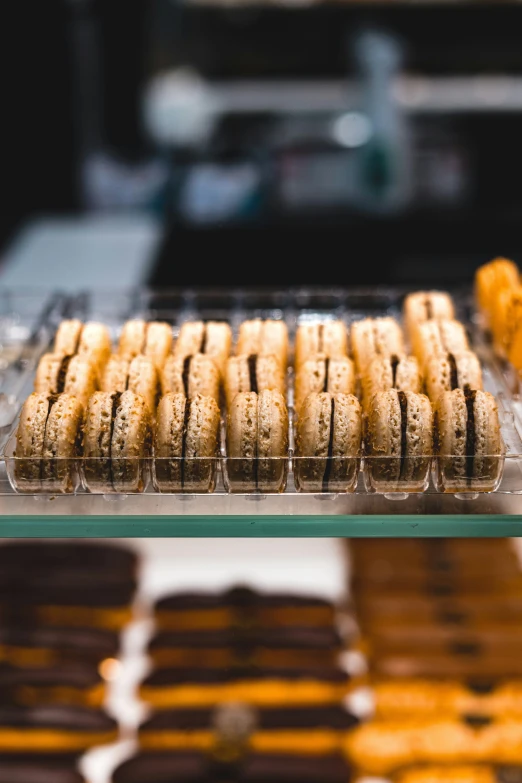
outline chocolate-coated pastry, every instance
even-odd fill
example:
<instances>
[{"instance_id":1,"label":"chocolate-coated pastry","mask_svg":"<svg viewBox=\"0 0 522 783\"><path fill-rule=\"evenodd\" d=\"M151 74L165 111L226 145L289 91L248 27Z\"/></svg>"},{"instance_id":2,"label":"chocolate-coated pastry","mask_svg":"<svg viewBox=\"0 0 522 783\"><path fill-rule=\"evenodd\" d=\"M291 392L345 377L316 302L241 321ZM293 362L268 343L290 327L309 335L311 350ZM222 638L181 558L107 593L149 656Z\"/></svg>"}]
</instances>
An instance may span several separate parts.
<instances>
[{"instance_id":1,"label":"chocolate-coated pastry","mask_svg":"<svg viewBox=\"0 0 522 783\"><path fill-rule=\"evenodd\" d=\"M345 783L349 778L349 767L341 755L330 755L318 758L310 757L304 754L300 756L250 754L239 762L228 764L219 764L207 755L198 753L173 753L164 752L140 754L124 762L113 774L112 783L175 783L214 783L218 780L226 780L232 783Z\"/></svg>"},{"instance_id":2,"label":"chocolate-coated pastry","mask_svg":"<svg viewBox=\"0 0 522 783\"><path fill-rule=\"evenodd\" d=\"M4 760L0 759L0 783L83 783L83 777L74 767L68 765L64 766L54 763L49 763L44 760L36 761L26 760L14 761Z\"/></svg>"},{"instance_id":3,"label":"chocolate-coated pastry","mask_svg":"<svg viewBox=\"0 0 522 783\"><path fill-rule=\"evenodd\" d=\"M58 703L94 707L102 706L105 696L105 685L98 672L97 664L76 661L40 668L19 668L7 665L0 665L0 697L2 704L18 704L23 706L46 705Z\"/></svg>"},{"instance_id":4,"label":"chocolate-coated pastry","mask_svg":"<svg viewBox=\"0 0 522 783\"><path fill-rule=\"evenodd\" d=\"M224 743L248 747L251 752L300 755L305 747L310 756L323 756L341 750L346 731L357 725L358 720L339 705L301 708L272 708L256 709L243 704L224 704L212 709L161 710L140 726L139 737L140 746L146 751L171 750L195 750L210 753Z\"/></svg>"},{"instance_id":5,"label":"chocolate-coated pastry","mask_svg":"<svg viewBox=\"0 0 522 783\"><path fill-rule=\"evenodd\" d=\"M341 754L334 754L317 758L309 757L305 754L300 756L272 755L255 754L247 758L244 765L239 780L243 783L293 783L346 783L349 779L350 770L346 761Z\"/></svg>"},{"instance_id":6,"label":"chocolate-coated pastry","mask_svg":"<svg viewBox=\"0 0 522 783\"><path fill-rule=\"evenodd\" d=\"M209 763L206 754L185 752L163 752L161 753L146 753L137 755L123 762L113 773L112 783L212 783L210 776Z\"/></svg>"},{"instance_id":7,"label":"chocolate-coated pastry","mask_svg":"<svg viewBox=\"0 0 522 783\"><path fill-rule=\"evenodd\" d=\"M4 579L12 577L26 583L36 581L41 574L52 580L54 574L67 573L73 580L75 575L86 574L93 583L100 577L129 577L135 575L138 562L137 554L130 549L110 544L87 542L49 542L19 541L3 543L0 547L0 577Z\"/></svg>"},{"instance_id":8,"label":"chocolate-coated pastry","mask_svg":"<svg viewBox=\"0 0 522 783\"><path fill-rule=\"evenodd\" d=\"M62 753L64 757L73 758L96 745L114 742L118 737L118 726L116 721L101 710L82 707L61 705L30 707L6 706L2 703L0 707L0 760L5 756L31 759L34 754L53 758Z\"/></svg>"},{"instance_id":9,"label":"chocolate-coated pastry","mask_svg":"<svg viewBox=\"0 0 522 783\"><path fill-rule=\"evenodd\" d=\"M313 667L309 669L296 668L286 669L254 669L247 667L243 669L194 669L178 668L162 669L152 672L142 684L140 693L143 700L159 709L212 706L224 701L239 701L261 707L295 705L312 705L338 703L350 690L350 677L342 669Z\"/></svg>"},{"instance_id":10,"label":"chocolate-coated pastry","mask_svg":"<svg viewBox=\"0 0 522 783\"><path fill-rule=\"evenodd\" d=\"M104 659L116 657L119 649L119 637L117 633L109 630L90 628L51 628L43 626L13 627L0 627L0 662L22 667L31 666L52 666L64 661L84 661L99 662Z\"/></svg>"},{"instance_id":11,"label":"chocolate-coated pastry","mask_svg":"<svg viewBox=\"0 0 522 783\"><path fill-rule=\"evenodd\" d=\"M189 666L225 667L244 666L278 667L292 666L297 660L301 666L334 665L342 646L342 639L334 627L306 628L261 628L236 627L206 631L161 631L152 638L149 645L149 654L156 666Z\"/></svg>"},{"instance_id":12,"label":"chocolate-coated pastry","mask_svg":"<svg viewBox=\"0 0 522 783\"><path fill-rule=\"evenodd\" d=\"M222 593L177 593L160 599L155 606L155 615L157 627L164 630L201 629L211 629L235 626L257 627L332 626L335 621L335 608L331 602L320 597L286 593L260 593L245 587L239 586Z\"/></svg>"}]
</instances>

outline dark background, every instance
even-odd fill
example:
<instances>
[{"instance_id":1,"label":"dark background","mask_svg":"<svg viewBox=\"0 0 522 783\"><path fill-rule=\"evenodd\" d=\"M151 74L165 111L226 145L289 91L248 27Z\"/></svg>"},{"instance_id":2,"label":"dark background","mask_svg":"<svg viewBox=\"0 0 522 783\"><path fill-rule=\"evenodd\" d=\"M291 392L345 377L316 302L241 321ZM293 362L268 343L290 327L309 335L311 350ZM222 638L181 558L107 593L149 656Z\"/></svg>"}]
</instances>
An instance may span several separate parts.
<instances>
[{"instance_id":1,"label":"dark background","mask_svg":"<svg viewBox=\"0 0 522 783\"><path fill-rule=\"evenodd\" d=\"M267 209L262 220L240 225L193 226L165 210L166 237L158 255L150 282L159 285L218 285L263 283L281 285L392 282L465 282L477 265L498 254L522 258L522 158L520 151L522 116L511 113L461 113L457 110L449 120L471 160L473 189L464 207L452 210L412 206L402 215L379 217L335 209L325 214L283 215L275 209ZM141 127L140 100L142 88L153 68L192 61L207 77L238 76L341 76L350 70L349 41L352 30L369 23L391 28L406 42L407 68L412 73L449 74L507 73L518 76L522 71L522 48L519 42L522 8L502 3L492 5L360 6L300 11L273 9L264 12L207 10L179 11L170 18L171 28L153 40L150 13L153 1L98 0L93 4L102 73L102 130L105 146L123 161L134 163L155 152ZM0 248L29 217L81 212L78 182L79 134L74 89L75 15L81 14L81 2L19 0L3 5L0 18L10 44L3 49L2 202L0 217ZM235 155L230 139L204 154ZM249 136L239 123L238 139Z\"/></svg>"}]
</instances>

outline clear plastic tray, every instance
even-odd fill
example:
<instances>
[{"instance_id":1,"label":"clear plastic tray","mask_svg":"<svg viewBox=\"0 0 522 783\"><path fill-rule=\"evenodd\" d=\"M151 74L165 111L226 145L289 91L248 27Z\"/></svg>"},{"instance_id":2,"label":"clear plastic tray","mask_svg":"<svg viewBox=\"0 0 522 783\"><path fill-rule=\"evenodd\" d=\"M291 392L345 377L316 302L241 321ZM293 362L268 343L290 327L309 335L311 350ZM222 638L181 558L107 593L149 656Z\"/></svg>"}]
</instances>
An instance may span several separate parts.
<instances>
[{"instance_id":1,"label":"clear plastic tray","mask_svg":"<svg viewBox=\"0 0 522 783\"><path fill-rule=\"evenodd\" d=\"M472 345L482 363L485 389L493 393L498 401L504 453L490 456L488 478L494 475L494 492L483 493L481 479L476 477L466 486L452 486L452 457L443 462L435 457L426 458L414 484L382 482L391 458L342 459L341 479L326 485L313 479L313 459L295 455L295 414L293 407L293 372L291 362L287 380L287 398L289 410L289 451L284 457L261 460L230 459L226 453L225 419L223 410L219 454L193 462L182 492L158 492L158 476L168 470L181 471L183 466L167 465L150 453L137 464L127 459L124 467L128 482L115 491L112 485L88 491L88 468L81 459L40 461L34 467L35 487L18 482L20 460L15 457L17 417L25 399L31 391L38 357L49 348L59 319L69 317L102 321L109 327L115 346L123 322L136 317L172 322L175 336L183 322L196 319L229 321L236 338L240 322L253 317L284 319L288 325L291 345L299 323L340 317L347 325L362 317L390 315L401 321L402 300L407 291L395 289L295 290L285 291L252 291L178 290L168 291L90 292L71 298L57 294L45 301L28 293L0 294L0 333L6 346L16 343L16 351L6 353L0 369L0 512L5 515L126 515L212 517L221 515L257 518L275 516L329 516L480 515L518 515L522 505L516 496L522 493L522 402L518 379L512 368L496 357L474 313L469 293L453 292L458 318L466 324Z\"/></svg>"}]
</instances>

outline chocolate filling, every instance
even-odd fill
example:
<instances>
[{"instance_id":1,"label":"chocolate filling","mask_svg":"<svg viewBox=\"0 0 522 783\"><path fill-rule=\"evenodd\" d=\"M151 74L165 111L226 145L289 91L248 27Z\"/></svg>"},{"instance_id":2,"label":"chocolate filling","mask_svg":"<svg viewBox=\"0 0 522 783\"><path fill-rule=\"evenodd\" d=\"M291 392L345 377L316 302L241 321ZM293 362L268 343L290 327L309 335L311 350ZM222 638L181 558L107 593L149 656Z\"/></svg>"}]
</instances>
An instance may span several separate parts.
<instances>
[{"instance_id":1,"label":"chocolate filling","mask_svg":"<svg viewBox=\"0 0 522 783\"><path fill-rule=\"evenodd\" d=\"M408 405L406 393L403 391L397 391L401 415L401 442L400 465L399 481L403 478L407 448L407 419Z\"/></svg>"},{"instance_id":2,"label":"chocolate filling","mask_svg":"<svg viewBox=\"0 0 522 783\"><path fill-rule=\"evenodd\" d=\"M464 391L467 413L466 436L466 477L469 484L473 478L474 462L474 458L476 446L475 418L474 413L474 404L477 392L466 387Z\"/></svg>"},{"instance_id":3,"label":"chocolate filling","mask_svg":"<svg viewBox=\"0 0 522 783\"><path fill-rule=\"evenodd\" d=\"M111 484L114 489L114 481L112 457L112 442L114 433L114 429L117 413L121 400L121 392L117 392L112 395L111 425L110 426L109 453L108 459L109 461L110 478ZM102 432L100 433L99 444L101 449Z\"/></svg>"},{"instance_id":4,"label":"chocolate filling","mask_svg":"<svg viewBox=\"0 0 522 783\"><path fill-rule=\"evenodd\" d=\"M57 377L56 390L56 394L61 394L64 390L66 379L67 374L70 363L74 355L67 355L63 357L58 373Z\"/></svg>"},{"instance_id":5,"label":"chocolate filling","mask_svg":"<svg viewBox=\"0 0 522 783\"><path fill-rule=\"evenodd\" d=\"M472 679L467 681L466 680L466 685L469 690L475 694L482 695L487 695L492 693L495 689L497 685L497 680L479 679Z\"/></svg>"},{"instance_id":6,"label":"chocolate filling","mask_svg":"<svg viewBox=\"0 0 522 783\"><path fill-rule=\"evenodd\" d=\"M447 357L450 367L450 389L453 390L459 388L459 384L458 369L456 360L454 354L448 353Z\"/></svg>"},{"instance_id":7,"label":"chocolate filling","mask_svg":"<svg viewBox=\"0 0 522 783\"><path fill-rule=\"evenodd\" d=\"M488 726L493 722L493 718L485 715L475 714L470 714L466 715L462 715L462 721L472 728L478 729Z\"/></svg>"},{"instance_id":8,"label":"chocolate filling","mask_svg":"<svg viewBox=\"0 0 522 783\"><path fill-rule=\"evenodd\" d=\"M327 455L325 470L323 478L322 488L323 492L327 492L332 468L333 447L334 431L335 403L333 396L331 400L330 423L330 427L328 447L328 457Z\"/></svg>"},{"instance_id":9,"label":"chocolate filling","mask_svg":"<svg viewBox=\"0 0 522 783\"><path fill-rule=\"evenodd\" d=\"M192 355L188 355L190 356L185 357L183 364L182 377L182 381L185 397L189 398L189 384L190 368L192 359Z\"/></svg>"},{"instance_id":10,"label":"chocolate filling","mask_svg":"<svg viewBox=\"0 0 522 783\"><path fill-rule=\"evenodd\" d=\"M78 353L84 326L82 325L78 333L75 344L73 354L71 355L75 355Z\"/></svg>"},{"instance_id":11,"label":"chocolate filling","mask_svg":"<svg viewBox=\"0 0 522 783\"><path fill-rule=\"evenodd\" d=\"M181 468L181 483L182 489L184 486L185 474L186 442L190 415L191 405L191 401L187 398L185 402L184 418L183 425L182 439Z\"/></svg>"},{"instance_id":12,"label":"chocolate filling","mask_svg":"<svg viewBox=\"0 0 522 783\"><path fill-rule=\"evenodd\" d=\"M258 393L257 370L257 354L250 354L247 359L249 375L250 391Z\"/></svg>"},{"instance_id":13,"label":"chocolate filling","mask_svg":"<svg viewBox=\"0 0 522 783\"><path fill-rule=\"evenodd\" d=\"M59 394L51 394L48 398L48 407L46 420L45 424L43 441L44 445L47 435L47 430L48 422L51 410L53 406L58 400ZM41 481L44 478L43 473L44 461L41 459L39 467L39 475Z\"/></svg>"},{"instance_id":14,"label":"chocolate filling","mask_svg":"<svg viewBox=\"0 0 522 783\"><path fill-rule=\"evenodd\" d=\"M480 644L473 642L457 642L449 644L449 650L450 654L455 655L469 657L475 657L479 656L481 652L481 648Z\"/></svg>"},{"instance_id":15,"label":"chocolate filling","mask_svg":"<svg viewBox=\"0 0 522 783\"><path fill-rule=\"evenodd\" d=\"M256 404L256 408L257 424L255 438L253 466L253 473L255 488L257 491L258 487L258 478L259 470L258 455L259 433L259 399L257 399Z\"/></svg>"},{"instance_id":16,"label":"chocolate filling","mask_svg":"<svg viewBox=\"0 0 522 783\"><path fill-rule=\"evenodd\" d=\"M208 325L204 324L200 348L199 352L203 354L204 353L206 352L207 342L207 326Z\"/></svg>"},{"instance_id":17,"label":"chocolate filling","mask_svg":"<svg viewBox=\"0 0 522 783\"><path fill-rule=\"evenodd\" d=\"M324 335L324 325L319 323L318 328L318 353L322 353L323 351Z\"/></svg>"},{"instance_id":18,"label":"chocolate filling","mask_svg":"<svg viewBox=\"0 0 522 783\"><path fill-rule=\"evenodd\" d=\"M324 363L325 367L325 370L323 392L327 392L328 390L329 376L329 368L330 360L327 356Z\"/></svg>"},{"instance_id":19,"label":"chocolate filling","mask_svg":"<svg viewBox=\"0 0 522 783\"><path fill-rule=\"evenodd\" d=\"M400 360L398 356L394 354L390 359L392 374L392 388L396 388L397 378L397 371Z\"/></svg>"},{"instance_id":20,"label":"chocolate filling","mask_svg":"<svg viewBox=\"0 0 522 783\"><path fill-rule=\"evenodd\" d=\"M425 303L426 315L427 320L431 320L433 318L433 314L431 300L429 296L428 295L425 299Z\"/></svg>"}]
</instances>

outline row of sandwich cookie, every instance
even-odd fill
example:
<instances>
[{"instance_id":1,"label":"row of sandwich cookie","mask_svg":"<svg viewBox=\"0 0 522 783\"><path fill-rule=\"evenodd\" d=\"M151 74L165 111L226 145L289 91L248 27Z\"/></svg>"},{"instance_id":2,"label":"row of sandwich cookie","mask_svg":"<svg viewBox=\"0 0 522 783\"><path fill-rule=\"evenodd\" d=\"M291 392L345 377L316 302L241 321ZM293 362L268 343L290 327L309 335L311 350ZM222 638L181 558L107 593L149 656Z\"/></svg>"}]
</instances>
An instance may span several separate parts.
<instances>
[{"instance_id":1,"label":"row of sandwich cookie","mask_svg":"<svg viewBox=\"0 0 522 783\"><path fill-rule=\"evenodd\" d=\"M51 393L70 393L85 401L96 388L105 391L122 391L128 388L144 395L153 405L156 388L161 387L161 392L184 392L188 397L199 393L219 399L219 388L222 380L229 405L237 392L276 389L284 394L288 356L288 329L284 321L254 319L240 324L235 356L230 357L232 341L230 326L223 322L187 322L182 325L178 339L172 348L172 329L169 324L159 322L129 321L123 326L116 354L110 356L111 344L108 329L102 324L92 322L84 325L79 321L63 321L58 330L52 352L43 357L37 370L35 391ZM349 356L349 344L347 327L340 319L322 322L300 324L296 331L295 356L297 395L301 401L304 393L301 389L350 392L354 381L354 368ZM462 353L468 346L465 330L453 319L454 307L448 295L436 292L420 292L407 298L405 305L405 321L413 331L414 341L421 358L446 350ZM357 321L351 326L350 335L357 374L362 375L373 357L380 356L405 356L404 339L399 324L390 317ZM332 360L330 388L318 387L316 358ZM438 323L444 315L449 320Z\"/></svg>"},{"instance_id":2,"label":"row of sandwich cookie","mask_svg":"<svg viewBox=\"0 0 522 783\"><path fill-rule=\"evenodd\" d=\"M74 396L32 393L24 405L19 420L14 465L14 483L16 490L31 492L73 492L76 466L80 465L86 487L93 492L138 492L144 489L144 465L153 456L153 482L158 491L212 491L215 482L220 416L219 408L211 397L167 394L160 402L154 428L146 402L141 396L129 391L118 393L95 392L90 399L85 418L82 405ZM364 447L371 488L378 491L421 491L426 488L432 455L437 454L442 491L458 491L469 487L476 491L493 491L501 477L502 445L496 400L487 391L464 389L445 393L439 400L434 418L430 401L424 395L393 390L376 395L368 417ZM353 491L356 487L363 442L363 423L361 405L353 395L319 393L308 395L297 424L294 470L297 488L306 491ZM285 487L288 464L288 413L284 399L277 391L266 391L259 394L248 392L237 394L227 418L225 474L231 491L282 491Z\"/></svg>"}]
</instances>

